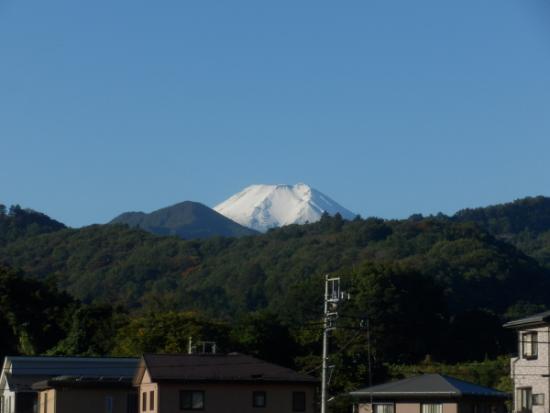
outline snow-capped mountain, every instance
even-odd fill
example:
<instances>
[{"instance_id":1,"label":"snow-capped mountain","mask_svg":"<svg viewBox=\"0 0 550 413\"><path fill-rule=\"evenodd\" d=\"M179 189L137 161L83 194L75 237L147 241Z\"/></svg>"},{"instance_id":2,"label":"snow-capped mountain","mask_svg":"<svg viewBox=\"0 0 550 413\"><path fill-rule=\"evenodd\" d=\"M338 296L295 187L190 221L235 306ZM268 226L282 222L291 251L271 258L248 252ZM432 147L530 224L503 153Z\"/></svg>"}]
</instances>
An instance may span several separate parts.
<instances>
[{"instance_id":1,"label":"snow-capped mountain","mask_svg":"<svg viewBox=\"0 0 550 413\"><path fill-rule=\"evenodd\" d=\"M324 211L332 215L339 213L346 219L353 219L355 214L343 207L327 196L303 183L293 185L251 185L213 208L219 213L244 226L264 232L270 228L293 224L300 224L318 221Z\"/></svg>"}]
</instances>

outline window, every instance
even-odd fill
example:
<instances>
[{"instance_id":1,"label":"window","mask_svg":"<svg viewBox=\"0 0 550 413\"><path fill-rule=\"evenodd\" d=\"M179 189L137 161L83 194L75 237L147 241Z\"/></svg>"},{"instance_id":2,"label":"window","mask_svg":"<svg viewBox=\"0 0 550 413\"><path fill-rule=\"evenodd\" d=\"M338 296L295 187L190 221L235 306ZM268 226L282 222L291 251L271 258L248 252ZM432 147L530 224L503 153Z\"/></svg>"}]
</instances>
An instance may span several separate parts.
<instances>
[{"instance_id":1,"label":"window","mask_svg":"<svg viewBox=\"0 0 550 413\"><path fill-rule=\"evenodd\" d=\"M390 404L388 403L386 404L375 404L374 407L374 413L394 413L394 404Z\"/></svg>"},{"instance_id":2,"label":"window","mask_svg":"<svg viewBox=\"0 0 550 413\"><path fill-rule=\"evenodd\" d=\"M43 394L42 400L43 398L43 413L47 413L47 402L48 402L47 398L47 394L45 391ZM8 413L12 412L11 411L11 407L12 406L8 407Z\"/></svg>"},{"instance_id":3,"label":"window","mask_svg":"<svg viewBox=\"0 0 550 413\"><path fill-rule=\"evenodd\" d=\"M264 391L254 391L253 394L252 403L253 407L262 407L260 408L266 407L266 392Z\"/></svg>"},{"instance_id":4,"label":"window","mask_svg":"<svg viewBox=\"0 0 550 413\"><path fill-rule=\"evenodd\" d=\"M105 399L105 409L106 413L113 413L113 397L111 396L106 396Z\"/></svg>"},{"instance_id":5,"label":"window","mask_svg":"<svg viewBox=\"0 0 550 413\"><path fill-rule=\"evenodd\" d=\"M442 404L438 403L434 404L422 404L422 413L442 413Z\"/></svg>"},{"instance_id":6,"label":"window","mask_svg":"<svg viewBox=\"0 0 550 413\"><path fill-rule=\"evenodd\" d=\"M532 392L531 388L518 388L516 392L516 405L517 411L522 412L530 412L532 407Z\"/></svg>"},{"instance_id":7,"label":"window","mask_svg":"<svg viewBox=\"0 0 550 413\"><path fill-rule=\"evenodd\" d=\"M187 390L181 390L180 393L180 410L204 410L205 398L204 391Z\"/></svg>"},{"instance_id":8,"label":"window","mask_svg":"<svg viewBox=\"0 0 550 413\"><path fill-rule=\"evenodd\" d=\"M532 399L532 405L544 405L544 394L542 393L538 394L533 394Z\"/></svg>"},{"instance_id":9,"label":"window","mask_svg":"<svg viewBox=\"0 0 550 413\"><path fill-rule=\"evenodd\" d=\"M0 413L4 413L4 396L0 396Z\"/></svg>"},{"instance_id":10,"label":"window","mask_svg":"<svg viewBox=\"0 0 550 413\"><path fill-rule=\"evenodd\" d=\"M292 411L295 412L304 412L306 409L306 401L305 392L293 392L292 403Z\"/></svg>"},{"instance_id":11,"label":"window","mask_svg":"<svg viewBox=\"0 0 550 413\"><path fill-rule=\"evenodd\" d=\"M155 395L154 391L150 391L149 394L150 410L154 410L155 406Z\"/></svg>"},{"instance_id":12,"label":"window","mask_svg":"<svg viewBox=\"0 0 550 413\"><path fill-rule=\"evenodd\" d=\"M147 394L148 393L144 392L142 394L142 410L143 412L147 410Z\"/></svg>"},{"instance_id":13,"label":"window","mask_svg":"<svg viewBox=\"0 0 550 413\"><path fill-rule=\"evenodd\" d=\"M537 337L537 332L529 332L521 334L522 340L522 352L523 358L528 359L536 359L538 354Z\"/></svg>"}]
</instances>

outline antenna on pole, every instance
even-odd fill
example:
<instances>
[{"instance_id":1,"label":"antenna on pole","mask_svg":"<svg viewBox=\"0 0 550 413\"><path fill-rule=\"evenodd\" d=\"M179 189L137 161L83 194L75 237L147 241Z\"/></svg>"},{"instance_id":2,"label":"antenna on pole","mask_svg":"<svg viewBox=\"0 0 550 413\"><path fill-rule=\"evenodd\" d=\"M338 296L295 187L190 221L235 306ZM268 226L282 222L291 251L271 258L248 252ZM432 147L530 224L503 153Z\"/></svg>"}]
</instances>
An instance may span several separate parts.
<instances>
[{"instance_id":1,"label":"antenna on pole","mask_svg":"<svg viewBox=\"0 0 550 413\"><path fill-rule=\"evenodd\" d=\"M198 341L196 345L193 345L193 340L191 336L188 339L188 354L217 354L217 345L215 341Z\"/></svg>"},{"instance_id":2,"label":"antenna on pole","mask_svg":"<svg viewBox=\"0 0 550 413\"><path fill-rule=\"evenodd\" d=\"M338 317L338 304L343 300L348 300L351 298L350 294L341 291L340 284L340 277L335 277L331 278L326 274L325 279L324 310L323 315L323 343L322 366L321 391L321 413L327 413L327 393L329 382L329 378L327 377L328 369L333 366L328 367L328 339L329 332L335 329L335 323Z\"/></svg>"}]
</instances>

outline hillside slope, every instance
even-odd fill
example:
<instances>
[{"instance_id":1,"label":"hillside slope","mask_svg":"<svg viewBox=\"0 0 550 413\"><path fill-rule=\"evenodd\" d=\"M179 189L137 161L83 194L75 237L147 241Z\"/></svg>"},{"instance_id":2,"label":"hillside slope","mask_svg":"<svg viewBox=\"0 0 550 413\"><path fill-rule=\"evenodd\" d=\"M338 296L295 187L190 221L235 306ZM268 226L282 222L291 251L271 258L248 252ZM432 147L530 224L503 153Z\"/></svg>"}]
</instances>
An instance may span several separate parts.
<instances>
[{"instance_id":1,"label":"hillside slope","mask_svg":"<svg viewBox=\"0 0 550 413\"><path fill-rule=\"evenodd\" d=\"M113 219L110 224L126 224L132 227L137 227L157 235L174 235L184 239L194 239L207 238L215 236L236 237L256 234L256 231L242 226L220 214L206 206L196 202L186 201L148 213L138 212L127 212L120 215Z\"/></svg>"},{"instance_id":2,"label":"hillside slope","mask_svg":"<svg viewBox=\"0 0 550 413\"><path fill-rule=\"evenodd\" d=\"M30 209L23 209L17 205L12 205L7 212L4 205L0 204L0 246L24 237L53 232L66 228L65 225L52 219L46 215Z\"/></svg>"},{"instance_id":3,"label":"hillside slope","mask_svg":"<svg viewBox=\"0 0 550 413\"><path fill-rule=\"evenodd\" d=\"M541 196L520 199L513 202L486 207L460 210L451 218L458 222L474 222L484 228L495 236L514 245L528 255L533 257L546 267L550 269L550 198Z\"/></svg>"}]
</instances>

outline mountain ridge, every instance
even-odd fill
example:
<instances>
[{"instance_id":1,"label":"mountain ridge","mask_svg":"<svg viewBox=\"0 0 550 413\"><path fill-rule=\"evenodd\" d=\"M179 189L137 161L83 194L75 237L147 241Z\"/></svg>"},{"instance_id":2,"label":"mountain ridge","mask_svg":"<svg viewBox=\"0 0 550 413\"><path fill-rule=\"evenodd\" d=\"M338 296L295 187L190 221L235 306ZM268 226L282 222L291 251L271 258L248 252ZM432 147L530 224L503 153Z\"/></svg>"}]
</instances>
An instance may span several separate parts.
<instances>
[{"instance_id":1,"label":"mountain ridge","mask_svg":"<svg viewBox=\"0 0 550 413\"><path fill-rule=\"evenodd\" d=\"M125 224L131 227L137 227L154 234L164 236L174 235L184 239L196 239L209 238L214 236L237 237L257 234L253 230L242 226L201 203L190 201L184 201L149 213L141 212L125 212L119 215L109 222L109 224Z\"/></svg>"}]
</instances>

